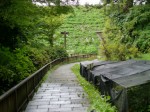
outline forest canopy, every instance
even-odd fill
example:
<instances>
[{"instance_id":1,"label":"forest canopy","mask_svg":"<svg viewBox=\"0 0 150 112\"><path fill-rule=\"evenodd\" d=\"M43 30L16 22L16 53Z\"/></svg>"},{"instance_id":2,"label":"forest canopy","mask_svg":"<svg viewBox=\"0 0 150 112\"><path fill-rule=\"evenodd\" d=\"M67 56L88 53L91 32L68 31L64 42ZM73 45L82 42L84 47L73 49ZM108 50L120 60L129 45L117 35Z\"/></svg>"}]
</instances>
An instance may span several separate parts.
<instances>
[{"instance_id":1,"label":"forest canopy","mask_svg":"<svg viewBox=\"0 0 150 112\"><path fill-rule=\"evenodd\" d=\"M32 5L32 1L24 0L19 1L17 0L4 0L0 1L0 35L1 33L0 40L0 83L1 81L0 89L0 93L2 93L22 80L44 65L51 60L61 57L63 57L67 56L67 52L66 51L63 47L53 45L54 37L55 30L61 25L65 16L65 14L69 13L73 13L72 7L70 6L66 6L58 7L60 6L50 7L40 7L33 4Z\"/></svg>"}]
</instances>

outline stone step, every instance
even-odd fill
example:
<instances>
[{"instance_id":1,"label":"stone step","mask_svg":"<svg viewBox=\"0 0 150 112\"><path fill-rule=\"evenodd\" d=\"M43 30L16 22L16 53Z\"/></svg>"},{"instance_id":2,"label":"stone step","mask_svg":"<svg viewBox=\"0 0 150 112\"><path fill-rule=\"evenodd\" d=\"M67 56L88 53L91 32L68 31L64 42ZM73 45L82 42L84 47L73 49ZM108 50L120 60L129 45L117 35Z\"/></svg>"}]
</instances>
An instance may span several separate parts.
<instances>
[{"instance_id":1,"label":"stone step","mask_svg":"<svg viewBox=\"0 0 150 112\"><path fill-rule=\"evenodd\" d=\"M27 108L26 108L25 112L87 112L87 110L90 104L87 98L87 94L84 91L82 87L78 83L77 79L70 69L71 66L69 65L64 65L54 71L45 82L46 83L42 83L38 90L34 95L32 99L28 104Z\"/></svg>"}]
</instances>

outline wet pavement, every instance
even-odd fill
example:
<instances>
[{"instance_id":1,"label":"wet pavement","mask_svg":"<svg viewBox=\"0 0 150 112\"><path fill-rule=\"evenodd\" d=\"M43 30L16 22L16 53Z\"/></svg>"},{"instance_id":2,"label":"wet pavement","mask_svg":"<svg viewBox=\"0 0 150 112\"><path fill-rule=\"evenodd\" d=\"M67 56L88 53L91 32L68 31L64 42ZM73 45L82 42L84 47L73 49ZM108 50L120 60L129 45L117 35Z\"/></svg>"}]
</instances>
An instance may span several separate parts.
<instances>
[{"instance_id":1,"label":"wet pavement","mask_svg":"<svg viewBox=\"0 0 150 112\"><path fill-rule=\"evenodd\" d=\"M71 67L75 64L66 64L68 65L63 65L61 66L50 74L45 82L41 84L41 85L38 90L34 95L32 99L28 104L26 109L25 112L87 112L88 106L89 108L89 102L87 98L87 96L83 89L79 84L77 79L73 72L72 74Z\"/></svg>"}]
</instances>

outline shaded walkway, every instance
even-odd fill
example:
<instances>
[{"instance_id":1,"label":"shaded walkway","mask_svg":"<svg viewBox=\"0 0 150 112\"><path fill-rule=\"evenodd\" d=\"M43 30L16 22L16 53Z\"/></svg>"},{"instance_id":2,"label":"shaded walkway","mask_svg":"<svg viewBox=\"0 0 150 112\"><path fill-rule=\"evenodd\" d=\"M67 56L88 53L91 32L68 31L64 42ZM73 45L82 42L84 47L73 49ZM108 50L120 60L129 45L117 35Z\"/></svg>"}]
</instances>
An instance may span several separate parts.
<instances>
[{"instance_id":1,"label":"shaded walkway","mask_svg":"<svg viewBox=\"0 0 150 112\"><path fill-rule=\"evenodd\" d=\"M54 72L50 74L47 80L41 86L35 94L33 98L28 104L27 108L26 108L25 112L87 112L87 109L89 105L89 103L84 92L82 88L78 83L76 76L72 73L71 68L74 64L66 64L68 65L64 65L55 70Z\"/></svg>"}]
</instances>

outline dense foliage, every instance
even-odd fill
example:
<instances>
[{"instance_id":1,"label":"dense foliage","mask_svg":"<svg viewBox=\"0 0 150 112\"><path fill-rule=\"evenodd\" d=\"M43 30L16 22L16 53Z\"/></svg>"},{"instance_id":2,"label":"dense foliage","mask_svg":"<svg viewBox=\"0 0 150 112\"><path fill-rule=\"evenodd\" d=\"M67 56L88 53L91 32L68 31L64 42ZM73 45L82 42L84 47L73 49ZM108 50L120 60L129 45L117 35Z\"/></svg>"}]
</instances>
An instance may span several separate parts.
<instances>
[{"instance_id":1,"label":"dense foliage","mask_svg":"<svg viewBox=\"0 0 150 112\"><path fill-rule=\"evenodd\" d=\"M101 54L102 54L107 58L105 59L118 60L124 60L132 58L139 56L139 54L143 53L147 53L150 52L150 20L150 14L149 9L150 11L150 6L149 4L143 5L139 5L131 7L128 11L124 11L123 7L121 3L115 4L112 3L111 5L105 7L104 12L106 16L106 20L104 29L103 34L103 35L105 39L105 44L103 41L101 44Z\"/></svg>"},{"instance_id":2,"label":"dense foliage","mask_svg":"<svg viewBox=\"0 0 150 112\"><path fill-rule=\"evenodd\" d=\"M103 11L99 9L102 7L96 6L90 6L86 5L86 7L79 6L73 8L75 13L67 15L67 17L64 22L57 31L56 33L56 37L59 36L63 37L61 38L56 38L55 44L60 45L64 45L64 35L61 35L60 32L64 32L65 31L70 33L67 36L67 49L70 54L79 53L84 53L82 54L89 53L97 53L99 48L99 39L96 34L96 31L102 30L103 29L104 21L104 16L102 12Z\"/></svg>"},{"instance_id":3,"label":"dense foliage","mask_svg":"<svg viewBox=\"0 0 150 112\"><path fill-rule=\"evenodd\" d=\"M31 1L23 0L20 1L16 0L8 0L4 1L0 1L0 35L1 33L0 40L0 83L1 81L0 90L0 94L4 93L7 90L28 76L45 64L54 59L67 56L67 53L65 49L59 46L57 46L53 45L54 40L55 40L53 35L54 35L56 29L61 25L63 21L64 15L68 13L73 12L72 8L68 6L60 7L61 6L49 7L39 7L35 5L33 5ZM62 9L64 10L59 10Z\"/></svg>"}]
</instances>

